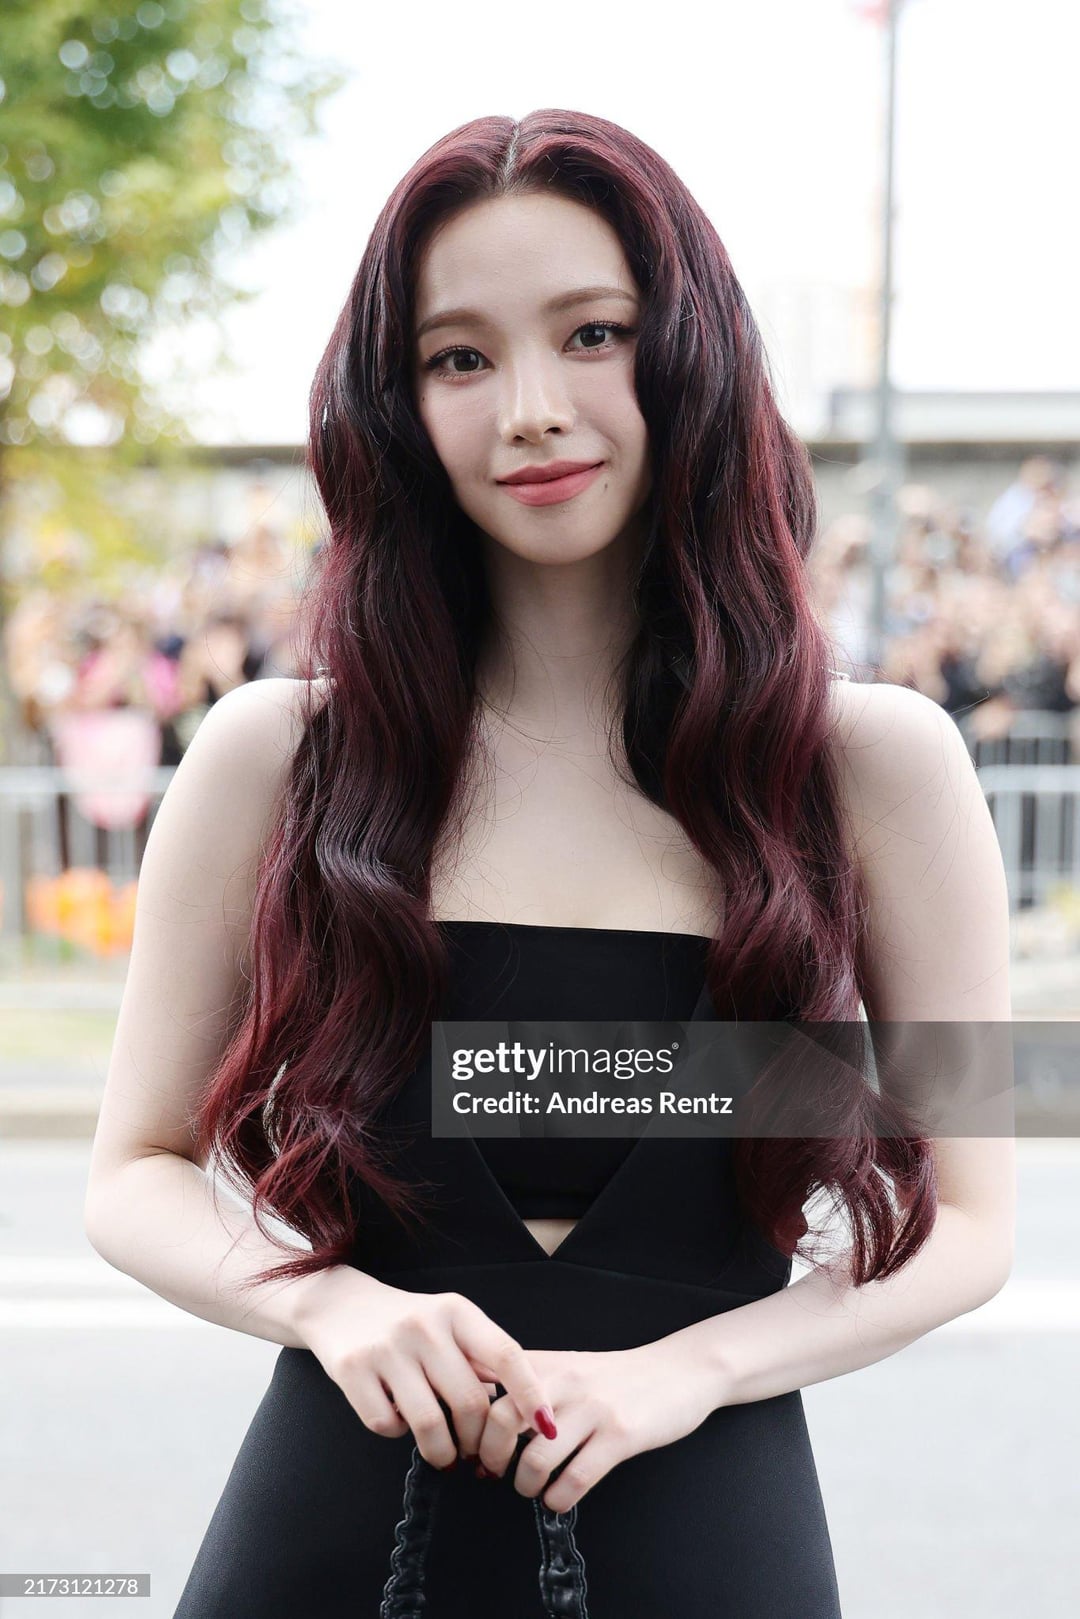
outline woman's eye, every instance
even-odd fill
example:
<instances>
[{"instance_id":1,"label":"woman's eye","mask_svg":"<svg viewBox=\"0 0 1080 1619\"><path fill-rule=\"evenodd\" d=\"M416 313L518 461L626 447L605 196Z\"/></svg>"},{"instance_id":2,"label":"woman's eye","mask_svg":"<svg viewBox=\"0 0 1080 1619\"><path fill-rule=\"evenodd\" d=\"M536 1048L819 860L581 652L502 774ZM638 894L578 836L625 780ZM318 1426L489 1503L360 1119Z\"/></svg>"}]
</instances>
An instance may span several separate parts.
<instances>
[{"instance_id":1,"label":"woman's eye","mask_svg":"<svg viewBox=\"0 0 1080 1619\"><path fill-rule=\"evenodd\" d=\"M602 332L612 333L625 332L629 329L614 322L592 322L578 328L572 336L576 337L583 332L591 333ZM590 353L594 349L604 349L616 346L612 343L598 344L589 349Z\"/></svg>"},{"instance_id":2,"label":"woman's eye","mask_svg":"<svg viewBox=\"0 0 1080 1619\"><path fill-rule=\"evenodd\" d=\"M425 362L424 369L429 372L440 371L449 376L466 376L476 374L475 370L444 370L445 363L460 356L479 356L478 350L457 344L441 351ZM571 337L571 341L583 333L593 334L599 332L609 333L613 338L619 335L633 335L634 329L617 322L600 321L586 323L576 329ZM614 340L587 345L575 351L579 353L604 353L619 345Z\"/></svg>"}]
</instances>

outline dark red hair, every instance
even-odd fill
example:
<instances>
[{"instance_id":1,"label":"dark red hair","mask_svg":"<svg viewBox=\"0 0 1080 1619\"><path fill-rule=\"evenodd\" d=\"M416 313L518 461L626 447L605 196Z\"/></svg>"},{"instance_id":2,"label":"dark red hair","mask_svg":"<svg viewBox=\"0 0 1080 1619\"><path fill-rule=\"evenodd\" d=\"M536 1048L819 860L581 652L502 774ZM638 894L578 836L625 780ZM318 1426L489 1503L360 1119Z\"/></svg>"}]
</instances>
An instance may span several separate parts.
<instances>
[{"instance_id":1,"label":"dark red hair","mask_svg":"<svg viewBox=\"0 0 1080 1619\"><path fill-rule=\"evenodd\" d=\"M708 981L721 1019L857 1021L867 962L866 900L844 827L829 732L832 647L812 605L806 565L818 517L810 455L780 414L758 328L722 243L699 205L660 155L618 125L580 113L542 109L521 120L481 117L446 135L417 161L382 209L312 384L308 457L330 527L304 602L311 672L325 666L334 684L328 703L303 686L304 727L274 832L264 852L253 909L247 1004L198 1108L198 1138L250 1197L261 1230L263 1208L311 1240L313 1252L260 1273L284 1278L347 1262L354 1243L348 1180L356 1174L407 1223L418 1216L418 1192L393 1177L379 1147L377 1114L427 1051L447 981L447 944L428 916L433 847L458 812L466 763L479 746L476 650L494 621L477 532L458 504L417 411L411 377L417 259L435 226L474 201L523 192L557 193L596 209L619 236L643 298L634 385L649 437L652 473L650 525L634 590L640 628L620 671L622 743L637 788L676 818L717 876L726 916L708 957ZM931 1144L916 1131L875 1134L882 1105L854 1064L828 1098L838 1133L817 1139L739 1139L734 1148L738 1188L749 1218L786 1255L808 1234L804 1205L821 1191L850 1222L852 1281L890 1276L926 1242L937 1210Z\"/></svg>"}]
</instances>

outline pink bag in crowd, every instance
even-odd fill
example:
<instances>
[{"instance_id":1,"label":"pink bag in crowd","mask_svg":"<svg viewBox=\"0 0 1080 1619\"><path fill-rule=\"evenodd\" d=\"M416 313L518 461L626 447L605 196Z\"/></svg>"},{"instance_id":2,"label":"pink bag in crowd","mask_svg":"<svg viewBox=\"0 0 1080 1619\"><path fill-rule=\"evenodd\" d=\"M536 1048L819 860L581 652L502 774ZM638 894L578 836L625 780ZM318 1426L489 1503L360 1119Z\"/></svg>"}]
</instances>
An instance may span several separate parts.
<instances>
[{"instance_id":1,"label":"pink bag in crowd","mask_svg":"<svg viewBox=\"0 0 1080 1619\"><path fill-rule=\"evenodd\" d=\"M128 706L58 714L49 722L58 764L67 769L96 772L106 778L105 786L114 780L120 783L133 772L160 764L162 737L159 723L153 712ZM143 822L152 796L149 791L126 787L108 792L98 788L76 792L73 802L81 815L102 829L132 828Z\"/></svg>"}]
</instances>

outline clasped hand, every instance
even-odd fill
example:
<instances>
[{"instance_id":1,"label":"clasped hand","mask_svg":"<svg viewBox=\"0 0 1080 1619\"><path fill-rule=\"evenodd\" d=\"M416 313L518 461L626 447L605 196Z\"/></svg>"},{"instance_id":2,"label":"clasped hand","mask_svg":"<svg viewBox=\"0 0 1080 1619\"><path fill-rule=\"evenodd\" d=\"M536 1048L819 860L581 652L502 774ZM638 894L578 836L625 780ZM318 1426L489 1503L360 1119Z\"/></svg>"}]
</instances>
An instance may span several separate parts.
<instances>
[{"instance_id":1,"label":"clasped hand","mask_svg":"<svg viewBox=\"0 0 1080 1619\"><path fill-rule=\"evenodd\" d=\"M342 1265L306 1278L297 1295L295 1320L298 1333L372 1433L398 1439L411 1431L422 1456L435 1467L451 1466L457 1453L475 1457L490 1474L506 1475L522 1434L530 1435L513 1467L515 1490L557 1512L567 1511L617 1464L635 1454L673 1442L696 1429L718 1404L716 1379L677 1335L622 1351L527 1350L472 1301L457 1293L425 1294L398 1289ZM549 1419L545 1407L554 1412L555 1438L536 1431Z\"/></svg>"},{"instance_id":2,"label":"clasped hand","mask_svg":"<svg viewBox=\"0 0 1080 1619\"><path fill-rule=\"evenodd\" d=\"M523 1431L534 1435L521 1451L512 1475L516 1491L527 1498L539 1497L551 1511L566 1512L619 1463L636 1454L674 1442L696 1429L715 1407L716 1400L703 1375L676 1346L660 1341L622 1351L527 1350L528 1360L541 1377L554 1412L558 1438L552 1440L523 1427L513 1402L507 1394L492 1400L479 1443L478 1459L487 1472L505 1476ZM549 1484L552 1473L561 1468L558 1477Z\"/></svg>"}]
</instances>

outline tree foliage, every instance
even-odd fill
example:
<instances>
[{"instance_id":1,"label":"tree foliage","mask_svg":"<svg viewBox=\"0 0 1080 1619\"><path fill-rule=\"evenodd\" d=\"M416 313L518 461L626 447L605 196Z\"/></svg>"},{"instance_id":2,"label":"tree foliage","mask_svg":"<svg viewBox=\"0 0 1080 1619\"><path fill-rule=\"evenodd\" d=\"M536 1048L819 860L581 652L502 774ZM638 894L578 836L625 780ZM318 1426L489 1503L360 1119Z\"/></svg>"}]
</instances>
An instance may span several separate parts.
<instances>
[{"instance_id":1,"label":"tree foliage","mask_svg":"<svg viewBox=\"0 0 1080 1619\"><path fill-rule=\"evenodd\" d=\"M296 141L316 131L317 104L343 82L337 72L305 61L295 39L297 17L279 0L100 0L88 7L73 0L4 0L0 62L0 450L95 443L144 447L187 434L139 370L139 354L158 328L214 314L252 293L229 281L222 264L259 232L285 221L300 202L288 165Z\"/></svg>"}]
</instances>

